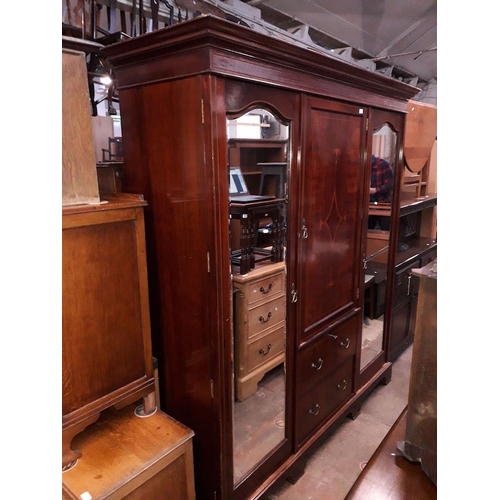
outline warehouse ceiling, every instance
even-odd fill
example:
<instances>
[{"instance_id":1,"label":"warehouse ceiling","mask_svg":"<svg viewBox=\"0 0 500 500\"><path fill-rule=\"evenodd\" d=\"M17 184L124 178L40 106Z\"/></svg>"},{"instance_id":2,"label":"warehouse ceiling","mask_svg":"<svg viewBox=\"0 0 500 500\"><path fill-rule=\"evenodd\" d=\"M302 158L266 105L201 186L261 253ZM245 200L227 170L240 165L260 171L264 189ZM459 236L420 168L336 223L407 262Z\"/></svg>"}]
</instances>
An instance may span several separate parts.
<instances>
[{"instance_id":1,"label":"warehouse ceiling","mask_svg":"<svg viewBox=\"0 0 500 500\"><path fill-rule=\"evenodd\" d=\"M414 75L427 82L437 77L437 0L404 1L400 0L261 0L247 3L253 4L261 10L264 19L282 28L288 29L302 25L309 26L309 35L320 43L340 45L332 48L352 47L353 51L359 52L358 57L374 58L378 61L389 66L395 66L407 71L409 77Z\"/></svg>"},{"instance_id":2,"label":"warehouse ceiling","mask_svg":"<svg viewBox=\"0 0 500 500\"><path fill-rule=\"evenodd\" d=\"M210 2L226 10L233 9L241 14L246 13L241 7L245 6L249 15L242 18L251 19L251 9L258 9L262 20L301 39L330 51L342 58L422 88L429 84L437 82L437 0L245 0L210 0Z\"/></svg>"},{"instance_id":3,"label":"warehouse ceiling","mask_svg":"<svg viewBox=\"0 0 500 500\"><path fill-rule=\"evenodd\" d=\"M152 5L157 5L160 20L166 25L183 21L201 14L210 14L222 17L255 30L328 55L405 82L422 90L414 99L436 104L437 98L437 0L139 0L139 11L149 18L148 32L152 29ZM137 15L137 0L94 0L98 4L116 8ZM63 23L72 24L70 13L78 20L77 10L84 0L63 0ZM136 36L130 28L130 36Z\"/></svg>"}]
</instances>

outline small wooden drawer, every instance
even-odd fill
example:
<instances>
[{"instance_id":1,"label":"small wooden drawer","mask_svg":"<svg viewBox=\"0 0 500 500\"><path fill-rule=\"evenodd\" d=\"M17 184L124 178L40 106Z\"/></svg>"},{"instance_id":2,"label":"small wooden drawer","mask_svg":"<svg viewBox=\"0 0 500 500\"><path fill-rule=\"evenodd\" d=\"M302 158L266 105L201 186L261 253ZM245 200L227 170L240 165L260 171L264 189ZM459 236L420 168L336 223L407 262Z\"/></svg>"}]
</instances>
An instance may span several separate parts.
<instances>
[{"instance_id":1,"label":"small wooden drawer","mask_svg":"<svg viewBox=\"0 0 500 500\"><path fill-rule=\"evenodd\" d=\"M297 364L297 388L299 395L303 394L319 382L319 381L330 373L347 358L354 355L356 350L357 327L359 320L358 315L350 318L337 327L328 329L323 336L311 346L303 351L299 352Z\"/></svg>"},{"instance_id":2,"label":"small wooden drawer","mask_svg":"<svg viewBox=\"0 0 500 500\"><path fill-rule=\"evenodd\" d=\"M420 266L421 267L423 267L430 263L437 258L437 249L434 249L428 253L424 254L421 259Z\"/></svg>"},{"instance_id":3,"label":"small wooden drawer","mask_svg":"<svg viewBox=\"0 0 500 500\"><path fill-rule=\"evenodd\" d=\"M285 328L284 324L279 328L271 332L263 337L248 345L248 364L247 369L250 371L278 355L283 353L285 348Z\"/></svg>"},{"instance_id":4,"label":"small wooden drawer","mask_svg":"<svg viewBox=\"0 0 500 500\"><path fill-rule=\"evenodd\" d=\"M259 265L249 273L245 275L237 275L233 276L233 285L246 295L246 299L248 307L261 301L268 301L274 296L284 293L285 287L284 261L276 264Z\"/></svg>"},{"instance_id":5,"label":"small wooden drawer","mask_svg":"<svg viewBox=\"0 0 500 500\"><path fill-rule=\"evenodd\" d=\"M281 296L258 307L248 311L248 339L251 339L260 334L265 330L275 327L279 323L285 321L285 297Z\"/></svg>"},{"instance_id":6,"label":"small wooden drawer","mask_svg":"<svg viewBox=\"0 0 500 500\"><path fill-rule=\"evenodd\" d=\"M413 287L411 273L411 269L420 267L420 260L416 260L402 269L401 269L396 272L394 295L394 303L393 307L396 307L400 304L411 297L413 292Z\"/></svg>"},{"instance_id":7,"label":"small wooden drawer","mask_svg":"<svg viewBox=\"0 0 500 500\"><path fill-rule=\"evenodd\" d=\"M62 474L62 500L80 500L85 498L96 500L195 500L192 446L193 432L169 416L159 410L149 417L141 418L134 414L135 406L131 405L118 410L110 408L102 413L100 419L74 438L75 445L82 453L75 466Z\"/></svg>"},{"instance_id":8,"label":"small wooden drawer","mask_svg":"<svg viewBox=\"0 0 500 500\"><path fill-rule=\"evenodd\" d=\"M353 392L353 382L354 356L351 356L342 363L339 368L335 370L318 384L297 400L297 422L301 422L297 427L297 440L300 445L306 438L328 419L339 406L350 398Z\"/></svg>"}]
</instances>

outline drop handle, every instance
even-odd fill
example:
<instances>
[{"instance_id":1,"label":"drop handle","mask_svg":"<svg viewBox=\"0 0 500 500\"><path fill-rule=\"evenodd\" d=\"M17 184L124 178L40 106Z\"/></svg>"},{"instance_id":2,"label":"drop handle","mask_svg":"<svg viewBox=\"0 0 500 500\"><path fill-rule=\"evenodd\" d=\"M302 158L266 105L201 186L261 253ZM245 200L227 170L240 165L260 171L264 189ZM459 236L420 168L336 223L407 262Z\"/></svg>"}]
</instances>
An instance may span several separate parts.
<instances>
[{"instance_id":1,"label":"drop handle","mask_svg":"<svg viewBox=\"0 0 500 500\"><path fill-rule=\"evenodd\" d=\"M260 292L264 294L266 294L270 292L272 288L273 284L272 283L267 287L267 291L266 289L263 288L265 287L260 287Z\"/></svg>"},{"instance_id":2,"label":"drop handle","mask_svg":"<svg viewBox=\"0 0 500 500\"><path fill-rule=\"evenodd\" d=\"M302 225L301 230L303 240L308 238L308 228L307 228L305 219L302 220Z\"/></svg>"},{"instance_id":3,"label":"drop handle","mask_svg":"<svg viewBox=\"0 0 500 500\"><path fill-rule=\"evenodd\" d=\"M407 296L411 295L410 294L411 286L411 280L412 276L410 274L407 279Z\"/></svg>"},{"instance_id":4,"label":"drop handle","mask_svg":"<svg viewBox=\"0 0 500 500\"><path fill-rule=\"evenodd\" d=\"M271 348L271 344L268 344L267 349L265 352L262 348L259 350L259 354L264 355L264 356L268 354Z\"/></svg>"},{"instance_id":5,"label":"drop handle","mask_svg":"<svg viewBox=\"0 0 500 500\"><path fill-rule=\"evenodd\" d=\"M321 358L319 358L317 364L314 361L311 365L311 367L318 371L322 368L323 364L323 359Z\"/></svg>"},{"instance_id":6,"label":"drop handle","mask_svg":"<svg viewBox=\"0 0 500 500\"><path fill-rule=\"evenodd\" d=\"M309 413L315 416L317 416L319 413L320 409L320 405L316 403L314 407L315 408L309 409Z\"/></svg>"},{"instance_id":7,"label":"drop handle","mask_svg":"<svg viewBox=\"0 0 500 500\"><path fill-rule=\"evenodd\" d=\"M344 390L347 388L347 380L344 379L341 384L339 384L338 383L337 388L343 391Z\"/></svg>"},{"instance_id":8,"label":"drop handle","mask_svg":"<svg viewBox=\"0 0 500 500\"><path fill-rule=\"evenodd\" d=\"M348 338L346 338L346 340L342 342L340 342L340 344L343 348L347 349L349 347L350 343L350 339Z\"/></svg>"},{"instance_id":9,"label":"drop handle","mask_svg":"<svg viewBox=\"0 0 500 500\"><path fill-rule=\"evenodd\" d=\"M265 318L262 316L259 317L259 321L263 323L264 323L268 322L272 315L272 314L270 311L267 315L267 317Z\"/></svg>"}]
</instances>

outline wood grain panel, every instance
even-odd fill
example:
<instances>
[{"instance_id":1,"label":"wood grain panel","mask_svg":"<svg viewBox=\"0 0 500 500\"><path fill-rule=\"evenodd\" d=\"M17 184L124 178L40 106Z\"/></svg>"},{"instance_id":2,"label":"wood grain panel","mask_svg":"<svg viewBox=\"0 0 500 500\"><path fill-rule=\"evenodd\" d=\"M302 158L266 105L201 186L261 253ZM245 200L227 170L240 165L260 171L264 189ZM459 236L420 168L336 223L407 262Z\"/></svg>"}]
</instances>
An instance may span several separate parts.
<instances>
[{"instance_id":1,"label":"wood grain panel","mask_svg":"<svg viewBox=\"0 0 500 500\"><path fill-rule=\"evenodd\" d=\"M307 348L299 353L297 361L297 390L299 396L312 388L317 382L329 374L348 357L353 356L356 352L359 324L359 314L358 314L331 328L328 328L323 336Z\"/></svg>"},{"instance_id":2,"label":"wood grain panel","mask_svg":"<svg viewBox=\"0 0 500 500\"><path fill-rule=\"evenodd\" d=\"M339 367L326 377L303 396L297 400L297 416L300 422L300 426L296 429L297 439L297 443L302 443L307 436L321 425L324 421L328 419L336 409L352 395L353 391L353 381L354 357L348 357Z\"/></svg>"},{"instance_id":3,"label":"wood grain panel","mask_svg":"<svg viewBox=\"0 0 500 500\"><path fill-rule=\"evenodd\" d=\"M63 50L62 55L62 205L66 206L84 203L94 203L99 202L99 195L95 160L87 78L87 71L84 53L68 50Z\"/></svg>"},{"instance_id":4,"label":"wood grain panel","mask_svg":"<svg viewBox=\"0 0 500 500\"><path fill-rule=\"evenodd\" d=\"M95 499L117 500L122 499L132 500L155 499L184 500L195 500L191 438L194 432L160 411L147 418L138 418L134 413L135 405L125 407L119 411L112 409L107 410L96 423L89 427L75 438L75 444L82 452L82 457L73 468L63 474L63 500L80 500L82 493L87 492Z\"/></svg>"},{"instance_id":5,"label":"wood grain panel","mask_svg":"<svg viewBox=\"0 0 500 500\"><path fill-rule=\"evenodd\" d=\"M306 201L303 212L303 220L308 232L308 237L302 240L301 257L302 271L300 289L300 295L308 299L302 301L303 319L303 328L300 334L302 340L310 336L327 321L342 312L354 307L357 301L358 280L360 266L360 197L363 175L362 156L365 145L364 140L365 109L343 105L329 101L312 100L308 102L307 117L307 131L308 141L305 151L303 174L303 196Z\"/></svg>"},{"instance_id":6,"label":"wood grain panel","mask_svg":"<svg viewBox=\"0 0 500 500\"><path fill-rule=\"evenodd\" d=\"M164 411L195 430L194 450L197 467L197 479L207 494L220 488L220 462L213 459L213 453L220 445L220 423L211 417L219 400L213 397L220 374L214 366L215 357L230 355L221 345L225 338L230 339L230 285L228 217L228 192L224 111L218 115L210 110L219 108L211 103L210 82L202 76L154 84L137 89L120 91L124 153L124 189L143 193L148 200L146 212L153 340L159 364L160 395ZM217 133L219 119L222 125ZM223 155L219 164L218 155Z\"/></svg>"},{"instance_id":7,"label":"wood grain panel","mask_svg":"<svg viewBox=\"0 0 500 500\"><path fill-rule=\"evenodd\" d=\"M410 171L414 173L420 172L425 165L430 160L432 149L436 140L437 130L437 107L430 104L413 101L408 101L408 113L406 116L406 126L404 142L404 154L406 162Z\"/></svg>"}]
</instances>

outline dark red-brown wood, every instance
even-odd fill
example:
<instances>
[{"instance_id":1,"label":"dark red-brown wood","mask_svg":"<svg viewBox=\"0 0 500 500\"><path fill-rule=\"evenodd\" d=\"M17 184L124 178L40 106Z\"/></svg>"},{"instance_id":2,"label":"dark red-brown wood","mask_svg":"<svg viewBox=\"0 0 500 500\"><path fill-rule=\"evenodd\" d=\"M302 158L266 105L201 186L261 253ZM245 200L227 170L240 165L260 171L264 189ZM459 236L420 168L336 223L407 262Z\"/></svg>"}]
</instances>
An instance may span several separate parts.
<instances>
[{"instance_id":1,"label":"dark red-brown wood","mask_svg":"<svg viewBox=\"0 0 500 500\"><path fill-rule=\"evenodd\" d=\"M369 461L348 494L345 500L415 500L433 500L437 498L437 488L422 470L420 464L411 462L397 452L397 443L404 440L407 418L406 408Z\"/></svg>"},{"instance_id":2,"label":"dark red-brown wood","mask_svg":"<svg viewBox=\"0 0 500 500\"><path fill-rule=\"evenodd\" d=\"M419 90L328 56L289 44L209 15L104 48L102 52L115 68L120 98L124 155L123 190L143 193L148 201L146 220L153 342L159 363L162 409L195 431L193 443L197 500L240 500L260 497L281 476L285 475L341 417L359 410L361 400L378 382L389 379L391 364L384 361L369 380L360 383L356 374L362 318L362 201L367 180L370 106L405 114L407 101ZM252 108L265 108L290 126L290 144L288 173L286 255L286 412L285 441L234 489L232 477L232 330L228 185L228 159L225 118L240 116ZM311 394L317 394L324 412L319 423L307 424L300 411L307 403L296 398L298 357L332 328L339 341L351 336L345 355L339 357L328 377L311 383ZM303 218L312 236L304 238ZM292 292L297 292L297 302L292 301Z\"/></svg>"}]
</instances>

